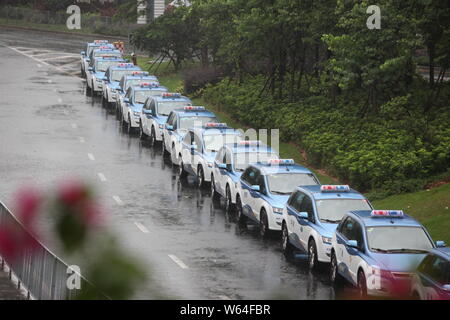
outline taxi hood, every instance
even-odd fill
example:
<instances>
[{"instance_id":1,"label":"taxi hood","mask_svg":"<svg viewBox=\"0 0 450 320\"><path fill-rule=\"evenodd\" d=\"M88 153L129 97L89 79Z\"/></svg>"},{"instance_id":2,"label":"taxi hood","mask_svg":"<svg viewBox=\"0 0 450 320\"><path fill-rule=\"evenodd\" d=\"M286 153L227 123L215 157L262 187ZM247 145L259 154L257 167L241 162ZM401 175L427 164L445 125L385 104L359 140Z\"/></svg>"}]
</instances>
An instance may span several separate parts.
<instances>
[{"instance_id":1,"label":"taxi hood","mask_svg":"<svg viewBox=\"0 0 450 320\"><path fill-rule=\"evenodd\" d=\"M373 253L372 256L379 266L382 269L395 272L414 272L417 268L426 255L426 253L393 253L389 254L379 253Z\"/></svg>"}]
</instances>

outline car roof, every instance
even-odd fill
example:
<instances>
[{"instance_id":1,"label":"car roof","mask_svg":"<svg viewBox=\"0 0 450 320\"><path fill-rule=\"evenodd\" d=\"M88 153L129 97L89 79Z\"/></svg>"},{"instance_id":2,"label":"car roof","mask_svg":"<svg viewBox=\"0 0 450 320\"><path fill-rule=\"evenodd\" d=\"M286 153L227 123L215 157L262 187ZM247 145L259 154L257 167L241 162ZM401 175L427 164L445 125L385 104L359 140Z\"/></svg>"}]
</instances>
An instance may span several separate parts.
<instances>
[{"instance_id":1,"label":"car roof","mask_svg":"<svg viewBox=\"0 0 450 320\"><path fill-rule=\"evenodd\" d=\"M135 71L139 70L140 72L141 68L138 66L132 66L128 67L124 68L126 67L114 66L109 67L113 70L126 70Z\"/></svg>"},{"instance_id":2,"label":"car roof","mask_svg":"<svg viewBox=\"0 0 450 320\"><path fill-rule=\"evenodd\" d=\"M299 186L297 189L308 192L312 195L315 200L338 199L345 199L362 200L366 200L366 199L362 194L357 191L353 189L348 190L350 191L340 192L322 192L321 189L321 185L313 185L309 186Z\"/></svg>"},{"instance_id":3,"label":"car roof","mask_svg":"<svg viewBox=\"0 0 450 320\"><path fill-rule=\"evenodd\" d=\"M157 77L153 75L150 75L142 76L130 74L127 74L122 76L126 78L126 80L135 79L141 79L148 80L157 81Z\"/></svg>"},{"instance_id":4,"label":"car roof","mask_svg":"<svg viewBox=\"0 0 450 320\"><path fill-rule=\"evenodd\" d=\"M152 98L158 102L167 101L184 101L191 102L191 101L188 97L184 96L176 97L163 98L162 96L156 96Z\"/></svg>"},{"instance_id":5,"label":"car roof","mask_svg":"<svg viewBox=\"0 0 450 320\"><path fill-rule=\"evenodd\" d=\"M123 58L119 57L96 57L96 62L101 61L121 61L119 62L126 61Z\"/></svg>"},{"instance_id":6,"label":"car roof","mask_svg":"<svg viewBox=\"0 0 450 320\"><path fill-rule=\"evenodd\" d=\"M357 211L351 211L351 213L360 218L360 219L364 224L366 226L407 226L422 227L422 225L416 220L410 216L405 214L401 217L395 217L383 216L371 217L371 210L359 210Z\"/></svg>"},{"instance_id":7,"label":"car roof","mask_svg":"<svg viewBox=\"0 0 450 320\"><path fill-rule=\"evenodd\" d=\"M238 143L228 143L223 146L224 148L228 148L233 154L238 153L244 153L253 152L257 153L260 152L260 153L264 152L277 154L271 147L263 143L260 144L255 146L256 145L242 145Z\"/></svg>"},{"instance_id":8,"label":"car roof","mask_svg":"<svg viewBox=\"0 0 450 320\"><path fill-rule=\"evenodd\" d=\"M177 115L181 117L196 115L194 116L205 117L216 117L216 115L212 112L207 110L195 111L186 111L183 109L176 109L171 112L178 114Z\"/></svg>"},{"instance_id":9,"label":"car roof","mask_svg":"<svg viewBox=\"0 0 450 320\"><path fill-rule=\"evenodd\" d=\"M312 174L311 170L305 167L298 164L288 165L272 165L265 163L261 163L257 162L259 163L252 163L251 166L252 166L259 169L265 174L283 173L287 174L292 173L301 173Z\"/></svg>"},{"instance_id":10,"label":"car roof","mask_svg":"<svg viewBox=\"0 0 450 320\"><path fill-rule=\"evenodd\" d=\"M134 86L130 87L131 89L135 91L145 91L149 90L164 91L164 90L167 91L168 89L166 87L162 86L154 87L150 87L146 86L142 87L138 85L139 86Z\"/></svg>"},{"instance_id":11,"label":"car roof","mask_svg":"<svg viewBox=\"0 0 450 320\"><path fill-rule=\"evenodd\" d=\"M189 130L199 134L203 134L207 133L214 134L230 134L237 135L241 133L237 130L233 128L229 127L224 127L218 128L214 127L210 128L198 127L200 128L190 128Z\"/></svg>"}]
</instances>

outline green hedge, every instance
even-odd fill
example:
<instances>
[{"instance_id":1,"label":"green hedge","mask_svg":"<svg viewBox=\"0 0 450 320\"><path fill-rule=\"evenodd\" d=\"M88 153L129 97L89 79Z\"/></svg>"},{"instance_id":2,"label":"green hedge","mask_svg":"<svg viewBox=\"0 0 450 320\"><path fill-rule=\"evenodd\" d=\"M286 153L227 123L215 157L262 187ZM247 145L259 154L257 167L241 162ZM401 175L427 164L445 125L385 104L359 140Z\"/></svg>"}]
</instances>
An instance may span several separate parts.
<instances>
[{"instance_id":1,"label":"green hedge","mask_svg":"<svg viewBox=\"0 0 450 320\"><path fill-rule=\"evenodd\" d=\"M294 141L307 151L309 163L327 169L342 181L350 183L354 187L364 191L372 190L385 194L408 192L420 189L434 175L447 171L450 163L450 107L439 111L439 116L434 120L426 120L414 108L414 98L409 96L395 98L383 106L376 116L367 115L363 117L359 115L360 106L350 106L343 101L338 101L335 106L325 96L311 96L294 103L275 101L268 95L260 95L264 80L261 76L247 80L239 85L234 80L226 79L214 86L209 86L202 90L203 98L221 108L243 124L256 128L279 128L282 141Z\"/></svg>"}]
</instances>

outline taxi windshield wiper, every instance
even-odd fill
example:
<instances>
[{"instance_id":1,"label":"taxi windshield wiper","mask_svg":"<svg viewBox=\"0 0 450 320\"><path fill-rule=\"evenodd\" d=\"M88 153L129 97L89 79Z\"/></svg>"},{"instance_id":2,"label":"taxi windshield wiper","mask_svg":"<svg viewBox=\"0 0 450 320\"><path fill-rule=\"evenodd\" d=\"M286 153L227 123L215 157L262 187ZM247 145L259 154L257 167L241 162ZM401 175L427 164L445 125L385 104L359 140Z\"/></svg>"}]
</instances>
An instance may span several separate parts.
<instances>
[{"instance_id":1,"label":"taxi windshield wiper","mask_svg":"<svg viewBox=\"0 0 450 320\"><path fill-rule=\"evenodd\" d=\"M371 250L379 252L387 253L391 251L389 250L378 248L371 248Z\"/></svg>"},{"instance_id":2,"label":"taxi windshield wiper","mask_svg":"<svg viewBox=\"0 0 450 320\"><path fill-rule=\"evenodd\" d=\"M416 252L425 253L429 252L427 250L419 249L404 248L401 248L397 249L390 249L387 251L395 253L400 252Z\"/></svg>"},{"instance_id":3,"label":"taxi windshield wiper","mask_svg":"<svg viewBox=\"0 0 450 320\"><path fill-rule=\"evenodd\" d=\"M292 192L287 192L275 191L271 191L272 193L282 195L290 194Z\"/></svg>"},{"instance_id":4,"label":"taxi windshield wiper","mask_svg":"<svg viewBox=\"0 0 450 320\"><path fill-rule=\"evenodd\" d=\"M342 220L337 220L327 219L319 219L325 222L332 223L338 223Z\"/></svg>"}]
</instances>

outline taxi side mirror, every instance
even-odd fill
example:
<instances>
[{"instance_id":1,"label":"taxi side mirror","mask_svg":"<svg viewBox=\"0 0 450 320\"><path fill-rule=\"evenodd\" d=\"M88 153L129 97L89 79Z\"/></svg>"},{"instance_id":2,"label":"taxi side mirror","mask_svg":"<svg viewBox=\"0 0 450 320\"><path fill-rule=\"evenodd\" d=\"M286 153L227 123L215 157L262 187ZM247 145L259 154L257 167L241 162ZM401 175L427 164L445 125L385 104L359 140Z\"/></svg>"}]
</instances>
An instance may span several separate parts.
<instances>
[{"instance_id":1,"label":"taxi side mirror","mask_svg":"<svg viewBox=\"0 0 450 320\"><path fill-rule=\"evenodd\" d=\"M124 100L122 100L126 103L129 103L130 102L129 98L124 98Z\"/></svg>"},{"instance_id":2,"label":"taxi side mirror","mask_svg":"<svg viewBox=\"0 0 450 320\"><path fill-rule=\"evenodd\" d=\"M250 187L252 191L259 192L260 192L260 186L258 185L253 185Z\"/></svg>"},{"instance_id":3,"label":"taxi side mirror","mask_svg":"<svg viewBox=\"0 0 450 320\"><path fill-rule=\"evenodd\" d=\"M448 292L450 292L450 284L445 284L447 285L443 285L443 289Z\"/></svg>"},{"instance_id":4,"label":"taxi side mirror","mask_svg":"<svg viewBox=\"0 0 450 320\"><path fill-rule=\"evenodd\" d=\"M348 240L346 243L347 246L350 247L354 248L358 248L358 242L355 240Z\"/></svg>"},{"instance_id":5,"label":"taxi side mirror","mask_svg":"<svg viewBox=\"0 0 450 320\"><path fill-rule=\"evenodd\" d=\"M308 219L308 213L306 212L299 212L299 214L298 214L300 218L304 219Z\"/></svg>"},{"instance_id":6,"label":"taxi side mirror","mask_svg":"<svg viewBox=\"0 0 450 320\"><path fill-rule=\"evenodd\" d=\"M95 69L92 67L88 67L89 72L90 71L93 71Z\"/></svg>"},{"instance_id":7,"label":"taxi side mirror","mask_svg":"<svg viewBox=\"0 0 450 320\"><path fill-rule=\"evenodd\" d=\"M219 169L222 169L227 170L227 165L223 163L218 163L217 165Z\"/></svg>"},{"instance_id":8,"label":"taxi side mirror","mask_svg":"<svg viewBox=\"0 0 450 320\"><path fill-rule=\"evenodd\" d=\"M166 129L170 131L173 131L173 126L168 124L166 124Z\"/></svg>"},{"instance_id":9,"label":"taxi side mirror","mask_svg":"<svg viewBox=\"0 0 450 320\"><path fill-rule=\"evenodd\" d=\"M80 54L84 56L86 55L86 52L85 51L81 51L81 53Z\"/></svg>"},{"instance_id":10,"label":"taxi side mirror","mask_svg":"<svg viewBox=\"0 0 450 320\"><path fill-rule=\"evenodd\" d=\"M436 246L436 247L441 248L446 246L446 243L443 241L437 241L435 242Z\"/></svg>"}]
</instances>

